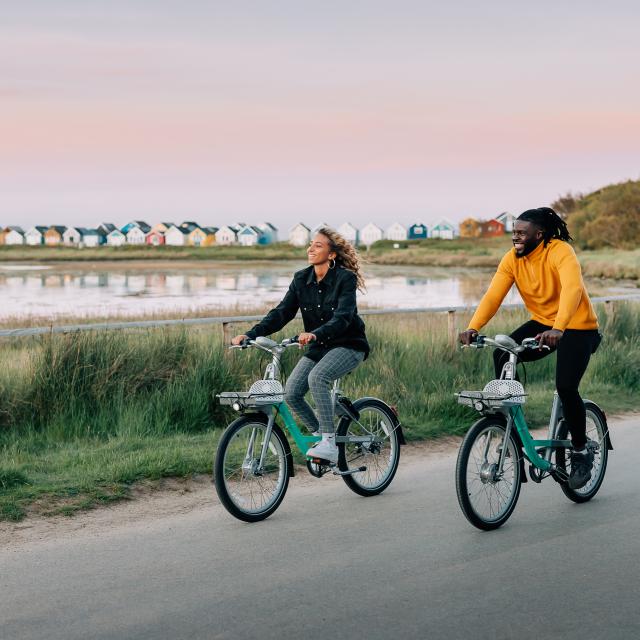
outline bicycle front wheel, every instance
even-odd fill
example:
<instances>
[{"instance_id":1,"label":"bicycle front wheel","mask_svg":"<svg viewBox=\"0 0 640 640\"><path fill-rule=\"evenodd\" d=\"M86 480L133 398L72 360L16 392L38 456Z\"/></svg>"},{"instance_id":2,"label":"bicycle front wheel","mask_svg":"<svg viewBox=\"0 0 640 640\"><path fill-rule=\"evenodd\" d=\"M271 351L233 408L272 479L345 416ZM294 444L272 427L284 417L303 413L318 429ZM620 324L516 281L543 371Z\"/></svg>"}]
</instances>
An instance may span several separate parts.
<instances>
[{"instance_id":1,"label":"bicycle front wheel","mask_svg":"<svg viewBox=\"0 0 640 640\"><path fill-rule=\"evenodd\" d=\"M566 482L561 482L562 491L571 500L577 503L587 502L595 496L603 482L608 460L608 442L607 437L608 429L605 416L595 403L587 401L585 405L586 413L586 433L588 444L594 453L594 457L591 478L585 486L576 490L570 488ZM559 469L569 475L571 471L570 449L558 448L556 452L556 464ZM563 420L558 431L558 439L565 440L568 436L568 424Z\"/></svg>"},{"instance_id":2,"label":"bicycle front wheel","mask_svg":"<svg viewBox=\"0 0 640 640\"><path fill-rule=\"evenodd\" d=\"M459 504L464 514L471 524L482 530L493 530L504 524L513 512L519 496L521 485L521 467L519 457L519 449L511 433L505 444L506 427L502 422L493 418L483 418L474 424L465 436L459 451L456 468L456 487ZM499 463L502 450L506 445L506 449L502 471L499 471Z\"/></svg>"},{"instance_id":3,"label":"bicycle front wheel","mask_svg":"<svg viewBox=\"0 0 640 640\"><path fill-rule=\"evenodd\" d=\"M355 442L338 443L339 455L338 466L341 471L352 471L352 474L342 476L348 487L357 494L367 497L379 494L389 486L397 470L400 456L400 441L396 427L397 421L390 407L380 400L372 398L364 398L354 402L353 406L359 413L359 420L344 420L338 428L337 435L353 437Z\"/></svg>"},{"instance_id":4,"label":"bicycle front wheel","mask_svg":"<svg viewBox=\"0 0 640 640\"><path fill-rule=\"evenodd\" d=\"M270 435L263 463L260 467L260 459L267 432L267 424L257 416L243 416L229 425L220 440L214 463L214 481L217 493L223 506L235 517L246 522L254 522L265 519L275 511L282 501L288 487L290 472L290 462L284 434L278 426L274 425Z\"/></svg>"}]
</instances>

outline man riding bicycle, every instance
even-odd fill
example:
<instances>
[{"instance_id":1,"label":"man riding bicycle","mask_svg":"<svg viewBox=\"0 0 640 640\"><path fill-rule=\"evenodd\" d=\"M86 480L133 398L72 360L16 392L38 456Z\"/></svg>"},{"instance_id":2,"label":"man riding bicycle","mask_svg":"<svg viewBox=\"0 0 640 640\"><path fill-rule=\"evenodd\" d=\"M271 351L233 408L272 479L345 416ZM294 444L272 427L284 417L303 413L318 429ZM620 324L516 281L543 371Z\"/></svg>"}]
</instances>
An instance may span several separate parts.
<instances>
[{"instance_id":1,"label":"man riding bicycle","mask_svg":"<svg viewBox=\"0 0 640 640\"><path fill-rule=\"evenodd\" d=\"M572 248L568 243L571 239L565 222L551 208L543 207L524 211L515 221L512 234L513 248L502 259L487 291L478 306L467 328L459 337L462 344L470 344L484 325L494 316L514 282L532 318L510 335L518 343L529 337L536 337L540 347L537 351L522 352L518 357L523 361L538 360L557 350L556 388L562 403L564 417L568 424L573 446L569 487L576 490L582 487L590 480L594 456L586 446L586 413L578 387L587 366L601 339L598 329L598 322L582 279L581 267ZM508 354L497 349L494 353L496 377L500 375Z\"/></svg>"}]
</instances>

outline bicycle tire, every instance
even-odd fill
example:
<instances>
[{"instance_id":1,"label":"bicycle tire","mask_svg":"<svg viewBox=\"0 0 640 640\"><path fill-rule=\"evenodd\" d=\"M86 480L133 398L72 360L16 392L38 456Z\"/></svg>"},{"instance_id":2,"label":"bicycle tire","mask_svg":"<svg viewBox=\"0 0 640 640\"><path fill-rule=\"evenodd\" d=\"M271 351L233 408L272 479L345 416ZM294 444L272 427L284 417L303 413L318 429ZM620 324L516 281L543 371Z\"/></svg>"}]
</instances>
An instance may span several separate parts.
<instances>
[{"instance_id":1,"label":"bicycle tire","mask_svg":"<svg viewBox=\"0 0 640 640\"><path fill-rule=\"evenodd\" d=\"M597 494L603 482L608 462L608 429L605 415L597 405L590 401L585 401L585 405L587 424L587 437L591 440L595 440L589 436L597 434L597 440L599 444L599 449L594 457L594 463L592 476L590 480L583 488L575 490L570 488L565 480L559 484L563 492L570 500L576 503L588 502ZM566 463L570 462L569 450L559 447L556 451L556 464L559 469L566 474L570 472ZM563 440L568 438L569 432L567 423L563 420L558 429L558 439ZM590 430L590 421L592 426Z\"/></svg>"},{"instance_id":2,"label":"bicycle tire","mask_svg":"<svg viewBox=\"0 0 640 640\"><path fill-rule=\"evenodd\" d=\"M467 520L477 528L488 531L503 526L515 509L521 489L520 450L512 432L509 435L508 452L512 462L507 465L507 459L502 471L508 470L512 478L510 483L504 479L504 489L509 491L505 505L495 516L487 515L478 508L481 500L480 492L484 492L489 502L489 509L492 509L492 494L502 495L497 484L503 482L502 478L498 482L486 478L482 480L481 471L484 467L478 467L476 463L476 472L472 473L471 481L469 477L469 464L475 446L485 434L494 434L488 438L488 449L490 447L493 435L501 439L503 444L506 428L504 423L497 418L485 417L474 423L465 436L459 450L455 473L458 502ZM486 453L491 454L492 463L486 462L487 465L498 464L500 443L493 450ZM473 478L473 473L479 477Z\"/></svg>"},{"instance_id":3,"label":"bicycle tire","mask_svg":"<svg viewBox=\"0 0 640 640\"><path fill-rule=\"evenodd\" d=\"M353 406L359 414L359 419L356 423L350 418L344 418L338 426L337 436L358 435L366 435L373 432L384 439L374 448L363 447L362 444L338 443L339 454L338 459L338 467L340 471L347 471L356 467L366 467L366 471L359 471L352 475L341 476L347 486L358 495L368 497L380 494L390 485L398 468L400 457L400 441L397 418L390 407L381 400L373 398L362 398L353 402Z\"/></svg>"},{"instance_id":4,"label":"bicycle tire","mask_svg":"<svg viewBox=\"0 0 640 640\"><path fill-rule=\"evenodd\" d=\"M221 503L231 515L245 522L256 522L266 519L279 507L287 491L292 463L290 450L284 434L278 425L274 423L268 447L272 455L269 459L272 465L274 455L277 462L277 475L271 497L263 507L253 505L254 495L253 490L264 492L264 474L259 476L244 468L246 460L244 452L248 451L248 441L245 442L249 430L258 429L264 438L267 426L267 418L260 415L247 415L239 418L229 425L220 439L214 462L214 484ZM239 477L238 488L228 480L226 470L235 466L235 475ZM263 441L259 437L255 451L259 455ZM247 479L245 486L241 488L244 493L248 492L248 497L240 494L240 486Z\"/></svg>"}]
</instances>

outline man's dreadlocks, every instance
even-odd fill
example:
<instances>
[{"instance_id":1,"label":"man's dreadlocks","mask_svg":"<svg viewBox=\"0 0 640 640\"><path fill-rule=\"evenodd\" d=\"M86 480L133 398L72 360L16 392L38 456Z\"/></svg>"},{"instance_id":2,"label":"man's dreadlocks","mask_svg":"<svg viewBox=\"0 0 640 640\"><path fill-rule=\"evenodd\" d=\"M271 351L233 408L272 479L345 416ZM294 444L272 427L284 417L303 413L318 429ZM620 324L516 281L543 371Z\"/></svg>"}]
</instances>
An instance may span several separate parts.
<instances>
[{"instance_id":1,"label":"man's dreadlocks","mask_svg":"<svg viewBox=\"0 0 640 640\"><path fill-rule=\"evenodd\" d=\"M551 239L559 239L565 241L573 240L569 233L566 222L552 209L548 207L541 207L524 211L517 219L524 221L528 221L539 227L543 233L544 246L546 246Z\"/></svg>"}]
</instances>

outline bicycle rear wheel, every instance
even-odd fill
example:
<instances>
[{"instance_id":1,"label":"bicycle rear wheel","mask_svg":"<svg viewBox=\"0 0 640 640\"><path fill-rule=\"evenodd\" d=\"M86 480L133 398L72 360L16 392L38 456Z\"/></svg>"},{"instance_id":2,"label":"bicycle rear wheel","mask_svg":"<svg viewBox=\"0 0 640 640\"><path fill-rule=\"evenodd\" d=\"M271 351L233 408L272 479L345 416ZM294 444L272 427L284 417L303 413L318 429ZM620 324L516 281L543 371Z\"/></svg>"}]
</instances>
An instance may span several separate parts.
<instances>
[{"instance_id":1,"label":"bicycle rear wheel","mask_svg":"<svg viewBox=\"0 0 640 640\"><path fill-rule=\"evenodd\" d=\"M561 482L561 489L568 498L577 503L583 503L592 499L601 487L606 470L608 459L608 442L607 437L608 429L605 416L595 403L587 401L585 405L586 413L586 433L588 444L594 454L594 459L591 478L585 486L576 490L570 488L566 482ZM559 469L569 475L571 470L570 449L558 448L556 452L556 464ZM563 420L558 430L558 439L565 440L568 436L568 424Z\"/></svg>"},{"instance_id":2,"label":"bicycle rear wheel","mask_svg":"<svg viewBox=\"0 0 640 640\"><path fill-rule=\"evenodd\" d=\"M267 447L263 467L259 468L260 457L267 430L267 424L258 416L243 416L228 426L220 440L214 463L214 481L216 490L223 506L235 517L246 522L254 522L265 519L277 509L283 499L288 487L291 460L289 450L282 430L274 424Z\"/></svg>"},{"instance_id":3,"label":"bicycle rear wheel","mask_svg":"<svg viewBox=\"0 0 640 640\"><path fill-rule=\"evenodd\" d=\"M397 470L400 457L400 438L396 428L397 420L389 406L380 400L372 398L364 398L356 401L352 404L359 414L359 420L343 420L337 429L337 435L364 438L374 437L374 441L338 443L339 454L338 467L342 471L364 468L349 475L342 476L344 481L351 490L358 494L366 497L379 494L389 486Z\"/></svg>"},{"instance_id":4,"label":"bicycle rear wheel","mask_svg":"<svg viewBox=\"0 0 640 640\"><path fill-rule=\"evenodd\" d=\"M502 473L498 475L498 467L501 451L505 441L506 429L504 424L495 418L485 417L474 424L467 433L459 451L456 468L456 487L459 504L464 514L471 524L483 530L491 530L500 527L512 514L519 496L521 485L521 467L519 457L519 448L511 433L506 444L506 450Z\"/></svg>"}]
</instances>

